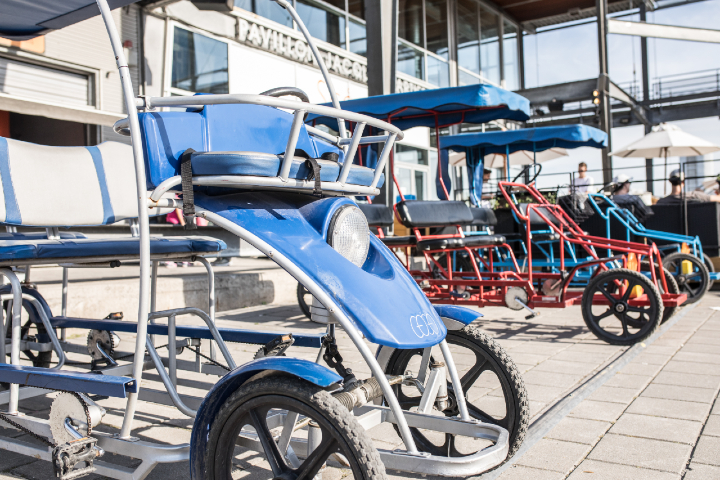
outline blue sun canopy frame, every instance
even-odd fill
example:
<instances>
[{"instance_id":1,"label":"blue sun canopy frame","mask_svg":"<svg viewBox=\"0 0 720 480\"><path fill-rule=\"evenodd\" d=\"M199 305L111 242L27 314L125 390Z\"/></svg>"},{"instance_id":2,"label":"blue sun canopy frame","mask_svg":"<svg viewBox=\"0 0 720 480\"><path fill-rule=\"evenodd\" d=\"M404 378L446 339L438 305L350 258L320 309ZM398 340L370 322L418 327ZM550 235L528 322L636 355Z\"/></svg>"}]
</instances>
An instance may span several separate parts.
<instances>
[{"instance_id":1,"label":"blue sun canopy frame","mask_svg":"<svg viewBox=\"0 0 720 480\"><path fill-rule=\"evenodd\" d=\"M82 21L101 14L95 0L1 0L0 5L0 37L18 41L27 40ZM108 0L109 8L116 9L134 3L138 0Z\"/></svg>"},{"instance_id":2,"label":"blue sun canopy frame","mask_svg":"<svg viewBox=\"0 0 720 480\"><path fill-rule=\"evenodd\" d=\"M520 151L528 151L539 152L552 148L559 148L572 149L583 147L606 148L608 137L606 133L596 128L585 125L563 125L558 126L530 128L526 129L477 133L468 133L441 137L441 152L440 159L443 175L449 179L448 168L448 150L465 153L468 172L472 177L470 184L470 197L476 205L480 204L476 192L482 191L484 157L493 154L503 154L508 155Z\"/></svg>"}]
</instances>

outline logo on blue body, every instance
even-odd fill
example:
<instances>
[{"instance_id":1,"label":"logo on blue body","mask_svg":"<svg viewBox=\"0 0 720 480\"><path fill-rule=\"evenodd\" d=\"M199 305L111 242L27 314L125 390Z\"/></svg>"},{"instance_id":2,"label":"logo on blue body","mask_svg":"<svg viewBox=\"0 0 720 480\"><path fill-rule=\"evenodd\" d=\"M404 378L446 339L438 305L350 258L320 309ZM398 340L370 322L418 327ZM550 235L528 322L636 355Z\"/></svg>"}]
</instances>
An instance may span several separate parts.
<instances>
[{"instance_id":1,"label":"logo on blue body","mask_svg":"<svg viewBox=\"0 0 720 480\"><path fill-rule=\"evenodd\" d=\"M439 331L438 325L432 315L428 313L422 313L410 317L410 324L413 331L419 338L422 338L433 335L437 335Z\"/></svg>"}]
</instances>

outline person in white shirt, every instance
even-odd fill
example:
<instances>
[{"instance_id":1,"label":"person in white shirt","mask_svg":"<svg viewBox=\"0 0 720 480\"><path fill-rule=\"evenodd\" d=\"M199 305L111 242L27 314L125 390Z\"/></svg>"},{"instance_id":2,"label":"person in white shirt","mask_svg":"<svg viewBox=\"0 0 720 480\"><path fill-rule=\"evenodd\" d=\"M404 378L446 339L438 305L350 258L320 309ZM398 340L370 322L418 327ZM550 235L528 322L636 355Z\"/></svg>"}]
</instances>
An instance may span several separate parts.
<instances>
[{"instance_id":1,"label":"person in white shirt","mask_svg":"<svg viewBox=\"0 0 720 480\"><path fill-rule=\"evenodd\" d=\"M584 161L578 164L578 175L574 178L572 186L572 193L594 193L594 182L593 178L587 175L587 165Z\"/></svg>"},{"instance_id":2,"label":"person in white shirt","mask_svg":"<svg viewBox=\"0 0 720 480\"><path fill-rule=\"evenodd\" d=\"M493 187L489 183L491 178L492 170L485 168L483 172L482 196L481 201L480 208L492 208L492 199L494 195Z\"/></svg>"}]
</instances>

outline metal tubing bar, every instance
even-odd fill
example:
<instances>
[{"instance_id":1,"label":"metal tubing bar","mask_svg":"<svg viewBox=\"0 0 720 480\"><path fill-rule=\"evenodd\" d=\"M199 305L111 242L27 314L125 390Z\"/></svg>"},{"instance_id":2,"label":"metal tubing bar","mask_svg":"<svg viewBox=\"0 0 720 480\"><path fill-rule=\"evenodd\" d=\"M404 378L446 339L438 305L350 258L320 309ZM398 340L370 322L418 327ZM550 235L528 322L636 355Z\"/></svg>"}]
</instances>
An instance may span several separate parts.
<instances>
[{"instance_id":1,"label":"metal tubing bar","mask_svg":"<svg viewBox=\"0 0 720 480\"><path fill-rule=\"evenodd\" d=\"M289 259L273 249L270 245L247 230L215 213L200 209L198 215L209 220L235 234L268 256L305 286L315 298L333 314L360 352L380 386L391 410L396 418L401 437L409 454L414 455L418 453L415 443L400 405L394 392L376 358L351 320L342 310L333 298L329 295L309 276Z\"/></svg>"},{"instance_id":2,"label":"metal tubing bar","mask_svg":"<svg viewBox=\"0 0 720 480\"><path fill-rule=\"evenodd\" d=\"M375 168L374 176L373 180L371 184L371 188L376 188L380 178L383 172L385 164L391 151L393 150L394 143L397 137L393 132L384 146L378 162Z\"/></svg>"},{"instance_id":3,"label":"metal tubing bar","mask_svg":"<svg viewBox=\"0 0 720 480\"><path fill-rule=\"evenodd\" d=\"M353 134L350 146L345 157L343 167L337 180L337 183L344 184L346 181L353 163L363 131L366 125L364 122L357 125L357 126Z\"/></svg>"},{"instance_id":4,"label":"metal tubing bar","mask_svg":"<svg viewBox=\"0 0 720 480\"><path fill-rule=\"evenodd\" d=\"M293 120L285 151L282 164L280 170L279 176L283 181L287 181L288 179L292 163L295 157L295 150L303 123L304 118L306 111L301 109L295 111Z\"/></svg>"},{"instance_id":5,"label":"metal tubing bar","mask_svg":"<svg viewBox=\"0 0 720 480\"><path fill-rule=\"evenodd\" d=\"M158 269L159 261L155 260L152 263L151 274L150 297L150 307L149 312L152 313L156 311L157 289ZM150 335L151 342L155 345L155 335ZM149 320L150 324L154 323L154 320Z\"/></svg>"},{"instance_id":6,"label":"metal tubing bar","mask_svg":"<svg viewBox=\"0 0 720 480\"><path fill-rule=\"evenodd\" d=\"M176 335L176 315L172 314L168 318L168 367L170 380L173 386L177 388L177 358Z\"/></svg>"},{"instance_id":7,"label":"metal tubing bar","mask_svg":"<svg viewBox=\"0 0 720 480\"><path fill-rule=\"evenodd\" d=\"M215 280L214 271L211 263L205 257L197 257L197 260L204 265L207 271L208 279L208 288L209 292L208 297L209 316L213 324L215 324L215 315L216 311L215 296ZM212 360L216 360L214 344L212 340L210 342L210 356Z\"/></svg>"},{"instance_id":8,"label":"metal tubing bar","mask_svg":"<svg viewBox=\"0 0 720 480\"><path fill-rule=\"evenodd\" d=\"M226 187L227 188L246 188L257 189L257 187L264 187L276 189L294 189L300 191L313 191L314 181L295 179L289 179L284 182L278 177L264 177L229 175L219 175L217 176L201 176L193 177L193 185ZM377 188L352 184L342 185L336 182L321 182L322 192L333 192L345 195L377 195L381 192ZM152 198L161 195L171 188L181 184L181 176L176 176L162 182L153 192L149 202L153 202Z\"/></svg>"},{"instance_id":9,"label":"metal tubing bar","mask_svg":"<svg viewBox=\"0 0 720 480\"><path fill-rule=\"evenodd\" d=\"M389 139L389 135L381 135L377 136L367 136L361 138L359 144L364 145L376 143L381 143L385 142ZM345 145L350 145L354 141L351 137L346 139L342 139L338 142L340 146Z\"/></svg>"},{"instance_id":10,"label":"metal tubing bar","mask_svg":"<svg viewBox=\"0 0 720 480\"><path fill-rule=\"evenodd\" d=\"M191 307L182 308L156 312L154 312L148 316L151 319L168 317L172 315L195 315L202 319L206 324L211 333L211 334L218 344L218 346L230 369L232 370L236 368L236 364L215 324L212 321L208 315L200 309Z\"/></svg>"},{"instance_id":11,"label":"metal tubing bar","mask_svg":"<svg viewBox=\"0 0 720 480\"><path fill-rule=\"evenodd\" d=\"M197 412L184 404L179 395L172 380L169 376L160 357L148 338L146 341L146 347L149 354L164 385L171 400L178 410L187 416L193 418L196 416Z\"/></svg>"},{"instance_id":12,"label":"metal tubing bar","mask_svg":"<svg viewBox=\"0 0 720 480\"><path fill-rule=\"evenodd\" d=\"M363 122L378 129L397 134L400 141L403 137L402 131L398 128L385 121L365 115L330 107L266 96L251 94L211 94L207 95L160 97L145 97L145 108L168 107L187 107L226 104L250 104L263 105L295 111L301 109L309 113L341 119L358 123Z\"/></svg>"},{"instance_id":13,"label":"metal tubing bar","mask_svg":"<svg viewBox=\"0 0 720 480\"><path fill-rule=\"evenodd\" d=\"M98 6L107 31L116 61L121 81L125 104L128 115L134 159L137 193L139 229L140 237L139 241L140 247L138 320L133 376L138 388L138 393L129 393L120 434L120 438L127 438L131 436L132 424L137 404L139 389L142 381L143 361L147 332L150 266L149 219L148 214L146 192L147 185L146 181L144 155L142 150L141 133L137 110L137 104L134 94L128 65L121 40L110 9L106 0L96 0Z\"/></svg>"},{"instance_id":14,"label":"metal tubing bar","mask_svg":"<svg viewBox=\"0 0 720 480\"><path fill-rule=\"evenodd\" d=\"M341 108L333 83L323 59L318 50L313 38L308 31L304 23L290 2L286 0L274 0L279 5L287 10L292 17L305 38L321 71L330 95L333 106L337 109ZM338 130L341 138L347 137L345 122L338 118Z\"/></svg>"},{"instance_id":15,"label":"metal tubing bar","mask_svg":"<svg viewBox=\"0 0 720 480\"><path fill-rule=\"evenodd\" d=\"M12 270L8 268L1 268L0 273L7 278L11 285L13 297L12 309L11 330L12 334L11 339L11 365L20 365L20 347L21 325L22 303L22 289L20 281ZM19 390L19 384L10 384L10 399L8 409L8 414L18 414Z\"/></svg>"},{"instance_id":16,"label":"metal tubing bar","mask_svg":"<svg viewBox=\"0 0 720 480\"><path fill-rule=\"evenodd\" d=\"M61 315L65 318L67 315L68 294L69 274L69 270L67 266L63 266L62 283L62 294ZM62 327L61 332L61 341L66 342L66 329Z\"/></svg>"},{"instance_id":17,"label":"metal tubing bar","mask_svg":"<svg viewBox=\"0 0 720 480\"><path fill-rule=\"evenodd\" d=\"M23 293L22 297L32 303L38 313L50 339L55 351L58 356L58 364L50 369L55 370L60 370L64 365L66 361L66 357L61 344L58 338L47 314L40 302L34 297Z\"/></svg>"},{"instance_id":18,"label":"metal tubing bar","mask_svg":"<svg viewBox=\"0 0 720 480\"><path fill-rule=\"evenodd\" d=\"M456 399L460 413L461 419L465 421L470 421L472 420L469 414L466 403L465 396L460 379L452 355L445 339L440 344L441 351L445 360L454 390Z\"/></svg>"}]
</instances>

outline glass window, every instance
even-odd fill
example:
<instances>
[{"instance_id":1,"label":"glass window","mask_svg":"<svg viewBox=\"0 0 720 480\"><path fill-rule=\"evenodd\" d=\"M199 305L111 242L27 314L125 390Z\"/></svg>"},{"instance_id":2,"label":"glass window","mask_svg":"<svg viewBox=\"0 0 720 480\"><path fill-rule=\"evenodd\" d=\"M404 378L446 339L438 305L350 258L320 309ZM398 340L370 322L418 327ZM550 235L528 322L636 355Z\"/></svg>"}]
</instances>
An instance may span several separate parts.
<instances>
[{"instance_id":1,"label":"glass window","mask_svg":"<svg viewBox=\"0 0 720 480\"><path fill-rule=\"evenodd\" d=\"M448 31L447 8L446 0L425 0L426 24L427 34L426 49L448 60Z\"/></svg>"},{"instance_id":2,"label":"glass window","mask_svg":"<svg viewBox=\"0 0 720 480\"><path fill-rule=\"evenodd\" d=\"M459 86L463 86L477 84L481 83L480 78L470 74L462 70L458 70L458 76Z\"/></svg>"},{"instance_id":3,"label":"glass window","mask_svg":"<svg viewBox=\"0 0 720 480\"><path fill-rule=\"evenodd\" d=\"M175 27L174 32L172 75L171 83L172 87L194 92L213 93L220 94L229 93L228 72L228 51L227 44L187 30Z\"/></svg>"},{"instance_id":4,"label":"glass window","mask_svg":"<svg viewBox=\"0 0 720 480\"><path fill-rule=\"evenodd\" d=\"M421 52L399 41L398 46L398 59L397 70L401 72L423 80L425 79L424 72L424 54Z\"/></svg>"},{"instance_id":5,"label":"glass window","mask_svg":"<svg viewBox=\"0 0 720 480\"><path fill-rule=\"evenodd\" d=\"M505 88L509 90L517 90L519 87L518 60L517 47L518 47L517 28L511 23L505 22L504 25L503 51Z\"/></svg>"},{"instance_id":6,"label":"glass window","mask_svg":"<svg viewBox=\"0 0 720 480\"><path fill-rule=\"evenodd\" d=\"M414 172L415 176L415 188L417 200L425 200L425 180L428 173L421 171L417 170Z\"/></svg>"},{"instance_id":7,"label":"glass window","mask_svg":"<svg viewBox=\"0 0 720 480\"><path fill-rule=\"evenodd\" d=\"M427 81L432 84L442 88L450 86L449 79L449 67L448 63L431 55L427 55Z\"/></svg>"},{"instance_id":8,"label":"glass window","mask_svg":"<svg viewBox=\"0 0 720 480\"><path fill-rule=\"evenodd\" d=\"M348 11L350 14L362 19L365 19L365 9L364 0L348 0Z\"/></svg>"},{"instance_id":9,"label":"glass window","mask_svg":"<svg viewBox=\"0 0 720 480\"><path fill-rule=\"evenodd\" d=\"M459 66L480 75L480 52L479 41L480 35L478 25L478 4L472 0L458 0L457 5L457 57Z\"/></svg>"},{"instance_id":10,"label":"glass window","mask_svg":"<svg viewBox=\"0 0 720 480\"><path fill-rule=\"evenodd\" d=\"M345 0L323 0L327 3L341 10L346 10Z\"/></svg>"},{"instance_id":11,"label":"glass window","mask_svg":"<svg viewBox=\"0 0 720 480\"><path fill-rule=\"evenodd\" d=\"M289 13L283 8L273 2L265 0L235 0L235 6L254 13L268 19L289 27L293 27L293 22Z\"/></svg>"},{"instance_id":12,"label":"glass window","mask_svg":"<svg viewBox=\"0 0 720 480\"><path fill-rule=\"evenodd\" d=\"M486 10L481 8L480 19L481 45L481 75L492 83L500 84L500 73L499 64L500 66L498 35L498 17L494 14Z\"/></svg>"},{"instance_id":13,"label":"glass window","mask_svg":"<svg viewBox=\"0 0 720 480\"><path fill-rule=\"evenodd\" d=\"M366 56L367 48L366 29L365 25L351 20L349 22L350 50L352 52L361 55Z\"/></svg>"},{"instance_id":14,"label":"glass window","mask_svg":"<svg viewBox=\"0 0 720 480\"><path fill-rule=\"evenodd\" d=\"M424 29L422 0L399 0L398 9L398 37L424 48Z\"/></svg>"},{"instance_id":15,"label":"glass window","mask_svg":"<svg viewBox=\"0 0 720 480\"><path fill-rule=\"evenodd\" d=\"M305 24L310 34L315 38L332 44L340 47L345 48L345 17L336 14L323 9L316 5L297 0L296 6L296 10Z\"/></svg>"},{"instance_id":16,"label":"glass window","mask_svg":"<svg viewBox=\"0 0 720 480\"><path fill-rule=\"evenodd\" d=\"M421 149L406 145L400 144L396 144L395 154L395 158L398 162L422 165L428 165L428 151L424 149Z\"/></svg>"}]
</instances>

